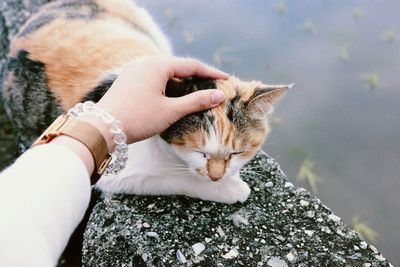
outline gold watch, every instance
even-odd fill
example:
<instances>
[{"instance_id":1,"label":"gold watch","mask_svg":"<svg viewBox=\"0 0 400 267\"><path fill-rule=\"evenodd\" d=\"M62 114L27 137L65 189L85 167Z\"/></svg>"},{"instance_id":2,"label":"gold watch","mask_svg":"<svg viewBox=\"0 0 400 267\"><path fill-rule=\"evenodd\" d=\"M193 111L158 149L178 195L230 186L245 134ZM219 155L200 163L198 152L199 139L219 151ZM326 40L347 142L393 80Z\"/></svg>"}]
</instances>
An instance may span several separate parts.
<instances>
[{"instance_id":1,"label":"gold watch","mask_svg":"<svg viewBox=\"0 0 400 267\"><path fill-rule=\"evenodd\" d=\"M95 170L91 177L91 185L95 184L104 172L111 160L111 156L108 152L107 144L103 136L98 129L89 123L82 121L71 115L61 115L52 123L32 145L31 147L42 144L50 143L55 137L62 135L68 136L84 144L89 150L94 158L95 166Z\"/></svg>"}]
</instances>

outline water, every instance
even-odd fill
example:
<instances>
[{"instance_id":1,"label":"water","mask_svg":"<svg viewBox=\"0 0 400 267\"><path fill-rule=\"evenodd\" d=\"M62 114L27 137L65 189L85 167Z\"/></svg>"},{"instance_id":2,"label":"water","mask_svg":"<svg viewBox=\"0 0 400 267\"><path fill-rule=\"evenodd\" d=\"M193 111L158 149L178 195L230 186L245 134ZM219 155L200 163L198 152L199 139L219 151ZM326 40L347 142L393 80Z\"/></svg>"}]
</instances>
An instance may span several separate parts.
<instances>
[{"instance_id":1,"label":"water","mask_svg":"<svg viewBox=\"0 0 400 267\"><path fill-rule=\"evenodd\" d=\"M301 186L308 186L295 180L301 164L306 158L315 163L313 171L320 177L317 196L322 200L350 225L354 215L380 234L374 243L394 265L400 264L398 252L400 233L398 229L400 222L400 122L400 19L398 15L400 4L398 0L376 1L345 1L323 0L288 1L246 1L232 0L204 1L140 0L140 4L147 7L170 38L177 55L192 56L217 65L224 70L245 79L254 79L272 83L286 83L295 82L295 87L280 104L276 110L274 121L273 130L264 147L269 154L276 157L291 180Z\"/></svg>"}]
</instances>

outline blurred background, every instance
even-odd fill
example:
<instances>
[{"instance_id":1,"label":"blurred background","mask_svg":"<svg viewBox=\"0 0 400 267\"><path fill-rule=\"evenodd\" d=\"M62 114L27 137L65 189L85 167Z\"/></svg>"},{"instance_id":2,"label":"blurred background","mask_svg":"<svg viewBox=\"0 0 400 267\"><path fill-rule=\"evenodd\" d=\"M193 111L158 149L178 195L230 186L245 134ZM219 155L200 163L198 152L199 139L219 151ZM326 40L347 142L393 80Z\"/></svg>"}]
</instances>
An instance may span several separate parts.
<instances>
[{"instance_id":1,"label":"blurred background","mask_svg":"<svg viewBox=\"0 0 400 267\"><path fill-rule=\"evenodd\" d=\"M264 146L265 151L277 160L290 180L297 185L309 189L349 225L356 229L380 249L395 266L400 265L399 249L400 245L400 15L400 0L376 1L355 1L315 0L293 1L286 0L260 1L220 0L216 1L140 0L140 4L147 8L170 38L176 55L197 57L243 79L252 80L261 80L268 83L295 83L295 87L280 103L271 119L272 131Z\"/></svg>"},{"instance_id":2,"label":"blurred background","mask_svg":"<svg viewBox=\"0 0 400 267\"><path fill-rule=\"evenodd\" d=\"M136 0L143 6L147 8L170 39L176 55L197 57L245 80L261 80L270 84L295 82L295 86L281 102L271 118L272 132L264 146L265 151L277 160L290 180L297 185L309 189L349 225L378 247L394 266L400 265L399 247L400 243L400 36L400 0L372 1L350 0L346 1L318 0L291 1L287 0L256 1L224 0L213 1L177 0ZM11 128L5 118L0 104L0 170L14 158L16 149Z\"/></svg>"}]
</instances>

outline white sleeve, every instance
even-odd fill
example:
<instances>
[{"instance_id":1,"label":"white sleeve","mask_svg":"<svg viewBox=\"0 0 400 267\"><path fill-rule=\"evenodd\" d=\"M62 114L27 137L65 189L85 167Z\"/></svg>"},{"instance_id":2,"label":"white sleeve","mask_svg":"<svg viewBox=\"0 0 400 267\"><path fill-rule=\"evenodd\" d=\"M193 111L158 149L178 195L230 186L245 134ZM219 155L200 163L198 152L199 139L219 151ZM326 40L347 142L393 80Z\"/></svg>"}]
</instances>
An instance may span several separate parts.
<instances>
[{"instance_id":1,"label":"white sleeve","mask_svg":"<svg viewBox=\"0 0 400 267\"><path fill-rule=\"evenodd\" d=\"M0 266L55 266L72 233L83 217L90 200L90 184L89 175L85 166L78 156L67 148L58 144L47 144L38 146L27 151L13 164L0 174Z\"/></svg>"}]
</instances>

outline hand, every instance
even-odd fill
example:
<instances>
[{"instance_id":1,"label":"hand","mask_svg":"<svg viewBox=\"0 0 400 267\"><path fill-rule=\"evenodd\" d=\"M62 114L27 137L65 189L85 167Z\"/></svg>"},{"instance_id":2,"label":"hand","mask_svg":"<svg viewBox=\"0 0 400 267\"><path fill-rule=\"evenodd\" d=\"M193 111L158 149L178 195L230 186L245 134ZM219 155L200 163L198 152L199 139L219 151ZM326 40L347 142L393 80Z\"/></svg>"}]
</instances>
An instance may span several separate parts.
<instances>
[{"instance_id":1,"label":"hand","mask_svg":"<svg viewBox=\"0 0 400 267\"><path fill-rule=\"evenodd\" d=\"M123 71L97 105L101 108L109 112L122 122L124 130L128 138L128 143L134 142L148 138L161 132L182 117L191 113L211 108L219 105L224 99L224 95L222 91L218 90L203 90L178 98L169 98L164 95L167 81L172 78L181 78L193 76L205 77L215 79L226 79L228 75L211 67L205 65L194 59L172 58L151 58L138 61L132 64Z\"/></svg>"}]
</instances>

